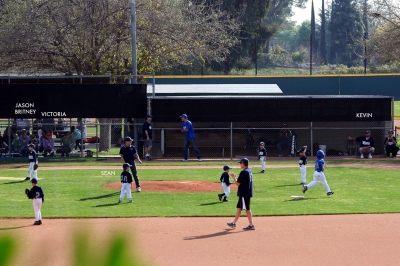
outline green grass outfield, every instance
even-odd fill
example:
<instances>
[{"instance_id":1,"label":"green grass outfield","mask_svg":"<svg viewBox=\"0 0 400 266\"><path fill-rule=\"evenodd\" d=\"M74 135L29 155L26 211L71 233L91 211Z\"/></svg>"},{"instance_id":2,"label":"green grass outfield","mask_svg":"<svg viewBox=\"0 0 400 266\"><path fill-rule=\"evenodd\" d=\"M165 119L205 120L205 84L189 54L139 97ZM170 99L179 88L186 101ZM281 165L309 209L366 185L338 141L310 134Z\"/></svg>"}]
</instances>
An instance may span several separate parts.
<instances>
[{"instance_id":1,"label":"green grass outfield","mask_svg":"<svg viewBox=\"0 0 400 266\"><path fill-rule=\"evenodd\" d=\"M332 214L355 213L389 213L400 212L400 202L398 198L398 189L400 185L398 170L353 167L350 163L362 163L361 159L348 161L348 166L333 166L337 162L327 160L326 176L331 189L336 192L333 196L327 197L321 184L307 191L304 200L291 200L290 195L303 195L300 184L300 175L298 167L274 168L267 169L266 174L257 174L260 170L259 166L253 168L254 176L254 196L252 200L252 211L255 216L274 215ZM39 183L45 191L45 203L42 209L43 218L97 217L186 216L234 216L237 198L235 192L231 193L229 203L219 203L217 197L217 192L183 193L166 193L148 192L142 184L143 191L139 193L133 192L133 204L128 204L125 197L124 204L117 204L119 196L119 191L106 188L102 185L109 182L118 182L120 170L116 170L115 175L101 175L103 165L115 165L102 163L101 166L94 162L89 163L100 166L95 170L39 170ZM33 217L33 210L31 201L24 196L24 189L32 187L30 183L22 180L26 175L27 164L13 165L16 170L0 170L0 200L2 204L0 212L0 217L4 218ZM189 180L218 182L222 170L218 168L180 169L145 169L139 169L139 176L142 181L151 180ZM311 161L307 173L307 181L312 181L313 167ZM161 163L158 165L182 165L182 163ZM214 162L209 165L223 165L223 162ZM382 163L387 161L367 161L371 163ZM281 164L293 164L293 162L284 162ZM239 173L239 169L235 167L234 172ZM386 162L396 163L393 159ZM186 165L198 165L194 162Z\"/></svg>"}]
</instances>

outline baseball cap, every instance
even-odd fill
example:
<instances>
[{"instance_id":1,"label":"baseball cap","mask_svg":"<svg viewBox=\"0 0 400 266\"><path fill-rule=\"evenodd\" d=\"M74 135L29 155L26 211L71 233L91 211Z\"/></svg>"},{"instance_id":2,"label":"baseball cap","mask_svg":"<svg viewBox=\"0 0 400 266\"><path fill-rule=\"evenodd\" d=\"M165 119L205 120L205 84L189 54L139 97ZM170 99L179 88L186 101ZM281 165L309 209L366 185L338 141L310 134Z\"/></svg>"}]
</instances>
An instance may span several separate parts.
<instances>
[{"instance_id":1,"label":"baseball cap","mask_svg":"<svg viewBox=\"0 0 400 266\"><path fill-rule=\"evenodd\" d=\"M128 136L127 135L124 139L124 141L132 141L132 139Z\"/></svg>"},{"instance_id":2,"label":"baseball cap","mask_svg":"<svg viewBox=\"0 0 400 266\"><path fill-rule=\"evenodd\" d=\"M366 134L370 134L372 132L370 130L366 130L365 133Z\"/></svg>"},{"instance_id":3,"label":"baseball cap","mask_svg":"<svg viewBox=\"0 0 400 266\"><path fill-rule=\"evenodd\" d=\"M129 167L133 166L128 163L124 163L123 166L123 168Z\"/></svg>"},{"instance_id":4,"label":"baseball cap","mask_svg":"<svg viewBox=\"0 0 400 266\"><path fill-rule=\"evenodd\" d=\"M179 117L182 118L187 118L189 117L185 114L183 114Z\"/></svg>"},{"instance_id":5,"label":"baseball cap","mask_svg":"<svg viewBox=\"0 0 400 266\"><path fill-rule=\"evenodd\" d=\"M264 146L266 144L263 142L261 142L258 144Z\"/></svg>"},{"instance_id":6,"label":"baseball cap","mask_svg":"<svg viewBox=\"0 0 400 266\"><path fill-rule=\"evenodd\" d=\"M393 130L389 130L388 133L390 134L394 134L394 131Z\"/></svg>"},{"instance_id":7,"label":"baseball cap","mask_svg":"<svg viewBox=\"0 0 400 266\"><path fill-rule=\"evenodd\" d=\"M148 114L147 113L146 118L152 118L152 115Z\"/></svg>"},{"instance_id":8,"label":"baseball cap","mask_svg":"<svg viewBox=\"0 0 400 266\"><path fill-rule=\"evenodd\" d=\"M225 165L224 167L223 165L223 170L226 171L224 170L232 169L229 165Z\"/></svg>"},{"instance_id":9,"label":"baseball cap","mask_svg":"<svg viewBox=\"0 0 400 266\"><path fill-rule=\"evenodd\" d=\"M35 178L34 177L31 181L31 183L38 183L38 180Z\"/></svg>"},{"instance_id":10,"label":"baseball cap","mask_svg":"<svg viewBox=\"0 0 400 266\"><path fill-rule=\"evenodd\" d=\"M34 144L30 143L32 144L28 144L28 147L30 147L34 148L35 147Z\"/></svg>"},{"instance_id":11,"label":"baseball cap","mask_svg":"<svg viewBox=\"0 0 400 266\"><path fill-rule=\"evenodd\" d=\"M250 161L246 158L242 158L239 162L238 160L238 163L242 163L246 166L248 166L249 162Z\"/></svg>"}]
</instances>

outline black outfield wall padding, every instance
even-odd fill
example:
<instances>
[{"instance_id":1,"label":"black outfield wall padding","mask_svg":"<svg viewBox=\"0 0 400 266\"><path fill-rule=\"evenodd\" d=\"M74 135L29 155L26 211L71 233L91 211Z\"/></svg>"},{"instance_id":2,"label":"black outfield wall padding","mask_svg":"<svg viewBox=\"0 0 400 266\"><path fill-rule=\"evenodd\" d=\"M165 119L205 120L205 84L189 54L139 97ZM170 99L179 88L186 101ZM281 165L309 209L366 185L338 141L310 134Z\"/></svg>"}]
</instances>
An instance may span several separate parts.
<instances>
[{"instance_id":1,"label":"black outfield wall padding","mask_svg":"<svg viewBox=\"0 0 400 266\"><path fill-rule=\"evenodd\" d=\"M392 121L392 113L393 97L387 96L365 96L253 96L231 97L154 97L151 99L152 113L157 121L172 122L179 120L179 116L184 113L188 115L189 119L198 122L209 122L213 121L220 122L243 122L248 121L257 122L292 121L313 122L336 121Z\"/></svg>"},{"instance_id":2,"label":"black outfield wall padding","mask_svg":"<svg viewBox=\"0 0 400 266\"><path fill-rule=\"evenodd\" d=\"M4 99L0 105L0 117L5 118L18 118L22 117L27 118L58 117L74 118L83 117L114 118L129 117L145 117L147 108L146 84L41 84L1 84L0 87Z\"/></svg>"}]
</instances>

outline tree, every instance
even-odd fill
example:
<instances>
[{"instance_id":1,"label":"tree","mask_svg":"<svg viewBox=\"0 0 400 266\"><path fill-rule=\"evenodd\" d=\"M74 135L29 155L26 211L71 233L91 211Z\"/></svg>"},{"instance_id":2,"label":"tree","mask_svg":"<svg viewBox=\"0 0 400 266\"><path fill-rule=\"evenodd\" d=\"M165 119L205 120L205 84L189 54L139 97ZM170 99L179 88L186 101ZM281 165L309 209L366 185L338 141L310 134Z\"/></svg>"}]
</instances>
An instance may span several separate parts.
<instances>
[{"instance_id":1,"label":"tree","mask_svg":"<svg viewBox=\"0 0 400 266\"><path fill-rule=\"evenodd\" d=\"M356 7L354 1L350 0L333 0L332 5L330 22L328 27L331 34L330 57L332 63L340 64L344 64L348 66L355 66L360 61L357 61L358 58L354 50L359 48L355 46L355 40L363 37L364 29L361 16L359 11ZM362 53L358 49L357 53Z\"/></svg>"},{"instance_id":2,"label":"tree","mask_svg":"<svg viewBox=\"0 0 400 266\"><path fill-rule=\"evenodd\" d=\"M0 51L2 58L0 69L5 70L17 68L20 73L30 71L35 73L52 71L69 75L76 74L103 74L122 75L131 73L131 34L129 1L111 0L80 0L38 1L2 0L3 7L0 13ZM186 64L193 60L222 62L237 41L236 34L240 24L227 12L207 7L202 0L194 4L188 0L137 0L137 53L139 74L150 73L161 68L169 68L177 64Z\"/></svg>"},{"instance_id":3,"label":"tree","mask_svg":"<svg viewBox=\"0 0 400 266\"><path fill-rule=\"evenodd\" d=\"M370 16L373 17L378 26L375 32L371 35L369 40L367 43L368 49L373 56L381 63L387 63L400 62L400 5L398 1L390 0L375 0L374 3L375 4L369 13Z\"/></svg>"},{"instance_id":4,"label":"tree","mask_svg":"<svg viewBox=\"0 0 400 266\"><path fill-rule=\"evenodd\" d=\"M313 0L312 1L311 19L311 26L310 24L311 30L311 37L312 47L311 56L313 56L317 53L315 51L317 50L316 37L315 21L315 17L314 6Z\"/></svg>"}]
</instances>

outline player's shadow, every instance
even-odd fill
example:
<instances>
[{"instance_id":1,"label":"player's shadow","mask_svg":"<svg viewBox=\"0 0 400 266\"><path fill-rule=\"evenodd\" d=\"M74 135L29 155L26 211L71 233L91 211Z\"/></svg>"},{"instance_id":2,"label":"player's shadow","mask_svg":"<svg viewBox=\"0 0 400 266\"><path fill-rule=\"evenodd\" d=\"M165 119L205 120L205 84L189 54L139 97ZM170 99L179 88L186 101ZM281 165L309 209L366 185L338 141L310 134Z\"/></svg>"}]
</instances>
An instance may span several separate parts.
<instances>
[{"instance_id":1,"label":"player's shadow","mask_svg":"<svg viewBox=\"0 0 400 266\"><path fill-rule=\"evenodd\" d=\"M234 231L231 229L224 229L224 231L220 232L218 232L210 234L194 236L186 237L182 238L185 240L191 240L204 239L209 238L218 237L231 234L240 233L245 231Z\"/></svg>"},{"instance_id":2,"label":"player's shadow","mask_svg":"<svg viewBox=\"0 0 400 266\"><path fill-rule=\"evenodd\" d=\"M99 199L111 197L115 197L113 196L118 195L121 193L119 192L116 192L108 194L92 197L84 198L80 199L80 201L94 200Z\"/></svg>"},{"instance_id":3,"label":"player's shadow","mask_svg":"<svg viewBox=\"0 0 400 266\"><path fill-rule=\"evenodd\" d=\"M5 185L14 184L27 182L29 180L21 180L17 181L13 181L2 183L2 185Z\"/></svg>"},{"instance_id":4,"label":"player's shadow","mask_svg":"<svg viewBox=\"0 0 400 266\"><path fill-rule=\"evenodd\" d=\"M92 207L109 207L119 205L119 203L108 203L110 204L106 204L96 205Z\"/></svg>"},{"instance_id":5,"label":"player's shadow","mask_svg":"<svg viewBox=\"0 0 400 266\"><path fill-rule=\"evenodd\" d=\"M4 228L0 228L0 231L7 230L13 230L23 228L33 226L31 225L27 225L23 226L12 227Z\"/></svg>"},{"instance_id":6,"label":"player's shadow","mask_svg":"<svg viewBox=\"0 0 400 266\"><path fill-rule=\"evenodd\" d=\"M298 186L300 189L301 187L302 186L298 183L294 184L287 184L275 186L273 187L285 187Z\"/></svg>"},{"instance_id":7,"label":"player's shadow","mask_svg":"<svg viewBox=\"0 0 400 266\"><path fill-rule=\"evenodd\" d=\"M315 200L319 198L303 198L301 199L289 199L284 201L287 202L293 202L294 201L295 202L309 200Z\"/></svg>"},{"instance_id":8,"label":"player's shadow","mask_svg":"<svg viewBox=\"0 0 400 266\"><path fill-rule=\"evenodd\" d=\"M218 204L222 203L223 202L212 202L210 203L206 203L200 204L197 206L206 206Z\"/></svg>"}]
</instances>

